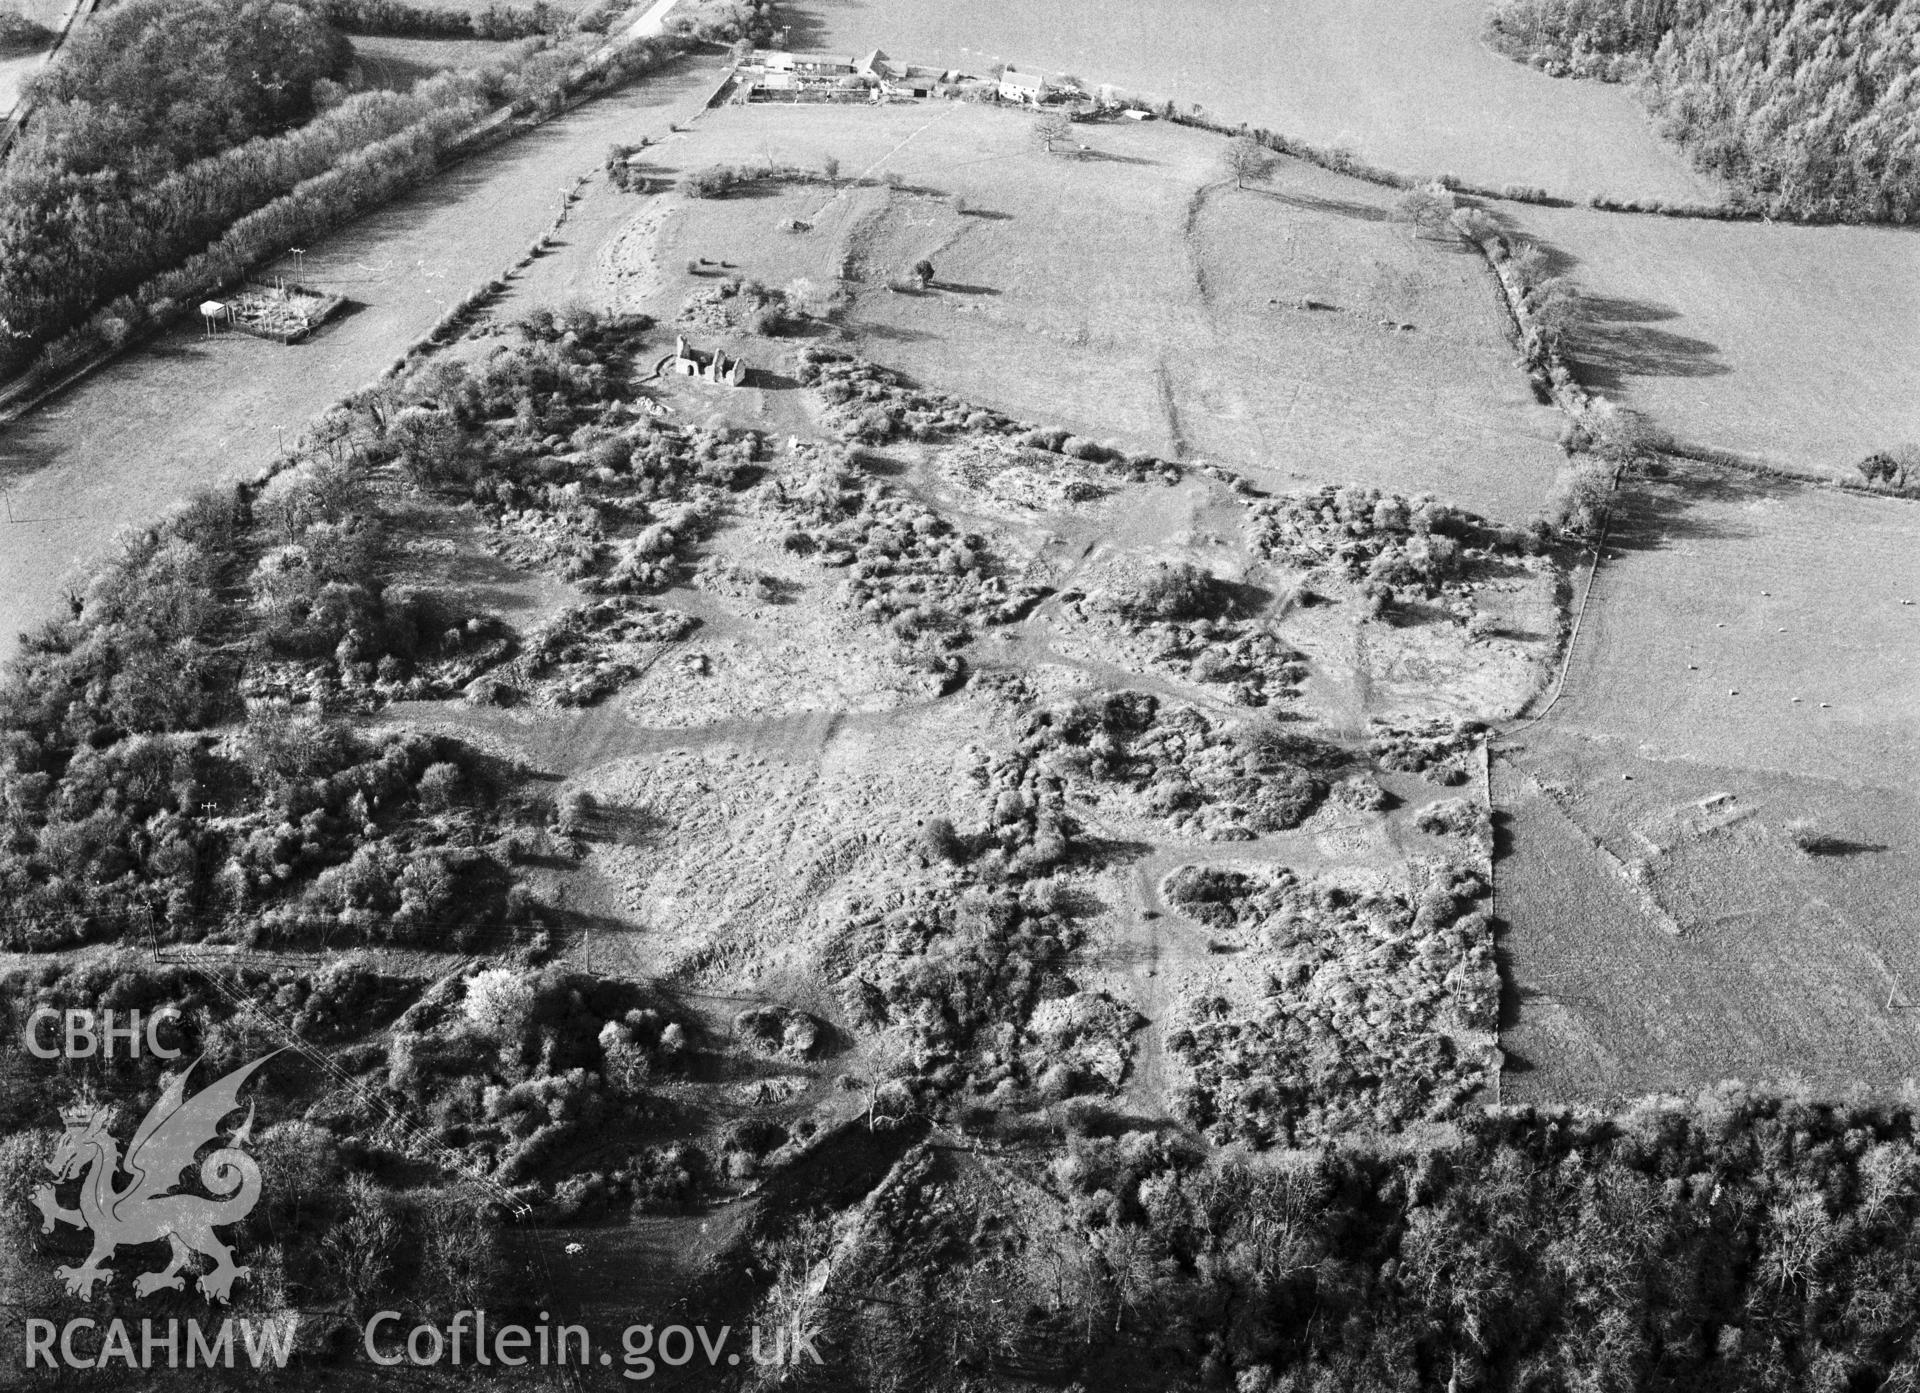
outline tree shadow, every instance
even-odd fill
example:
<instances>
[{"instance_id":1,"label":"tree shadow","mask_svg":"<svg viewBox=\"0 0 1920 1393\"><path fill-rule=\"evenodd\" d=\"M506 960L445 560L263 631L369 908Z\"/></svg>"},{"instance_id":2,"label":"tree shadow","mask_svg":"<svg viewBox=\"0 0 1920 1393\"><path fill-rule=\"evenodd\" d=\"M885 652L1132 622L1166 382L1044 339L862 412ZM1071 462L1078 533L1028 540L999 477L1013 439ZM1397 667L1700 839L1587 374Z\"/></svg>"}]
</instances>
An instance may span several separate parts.
<instances>
[{"instance_id":1,"label":"tree shadow","mask_svg":"<svg viewBox=\"0 0 1920 1393\"><path fill-rule=\"evenodd\" d=\"M1074 839L1076 850L1090 863L1101 866L1123 866L1152 855L1156 848L1151 843L1130 839L1092 835L1083 832Z\"/></svg>"},{"instance_id":2,"label":"tree shadow","mask_svg":"<svg viewBox=\"0 0 1920 1393\"><path fill-rule=\"evenodd\" d=\"M985 221L1008 221L1013 219L1013 214L997 210L978 208L968 208L958 212L958 216L977 219Z\"/></svg>"},{"instance_id":3,"label":"tree shadow","mask_svg":"<svg viewBox=\"0 0 1920 1393\"><path fill-rule=\"evenodd\" d=\"M868 448L858 447L851 451L849 458L853 466L875 477L896 478L905 477L910 471L910 467L906 462L882 452Z\"/></svg>"},{"instance_id":4,"label":"tree shadow","mask_svg":"<svg viewBox=\"0 0 1920 1393\"><path fill-rule=\"evenodd\" d=\"M1087 162L1110 163L1138 166L1157 167L1163 162L1142 156L1124 154L1087 147L1069 153L1074 157Z\"/></svg>"},{"instance_id":5,"label":"tree shadow","mask_svg":"<svg viewBox=\"0 0 1920 1393\"><path fill-rule=\"evenodd\" d=\"M1821 858L1836 857L1842 858L1888 851L1888 844L1864 842L1842 837L1822 835L1808 835L1797 839L1797 845L1808 855Z\"/></svg>"},{"instance_id":6,"label":"tree shadow","mask_svg":"<svg viewBox=\"0 0 1920 1393\"><path fill-rule=\"evenodd\" d=\"M1272 589L1244 581L1219 580L1217 584L1227 593L1228 602L1225 608L1231 614L1249 617L1258 617L1266 613L1273 605L1277 597Z\"/></svg>"},{"instance_id":7,"label":"tree shadow","mask_svg":"<svg viewBox=\"0 0 1920 1393\"><path fill-rule=\"evenodd\" d=\"M1579 320L1569 337L1569 357L1582 384L1611 394L1623 390L1631 377L1699 378L1726 375L1733 370L1718 359L1719 348L1710 341L1650 326L1679 316L1666 306L1617 297L1581 295L1579 302Z\"/></svg>"},{"instance_id":8,"label":"tree shadow","mask_svg":"<svg viewBox=\"0 0 1920 1393\"><path fill-rule=\"evenodd\" d=\"M940 198L946 196L946 191L929 185L896 182L890 183L885 177L870 177L850 181L854 186L871 188L886 187L892 192L911 196L919 196Z\"/></svg>"},{"instance_id":9,"label":"tree shadow","mask_svg":"<svg viewBox=\"0 0 1920 1393\"><path fill-rule=\"evenodd\" d=\"M1002 292L993 287L936 280L930 283L932 290L965 295L998 297Z\"/></svg>"},{"instance_id":10,"label":"tree shadow","mask_svg":"<svg viewBox=\"0 0 1920 1393\"><path fill-rule=\"evenodd\" d=\"M1389 604L1380 612L1380 622L1393 629L1409 629L1458 623L1457 618L1452 611L1422 599L1403 596Z\"/></svg>"},{"instance_id":11,"label":"tree shadow","mask_svg":"<svg viewBox=\"0 0 1920 1393\"><path fill-rule=\"evenodd\" d=\"M1237 191L1254 194L1306 212L1321 213L1374 223L1384 223L1390 220L1390 211L1375 205L1349 200L1330 198L1307 194L1269 189L1248 187Z\"/></svg>"},{"instance_id":12,"label":"tree shadow","mask_svg":"<svg viewBox=\"0 0 1920 1393\"><path fill-rule=\"evenodd\" d=\"M731 185L723 192L709 197L708 201L721 202L761 200L782 197L786 191L784 182L779 180L748 176Z\"/></svg>"},{"instance_id":13,"label":"tree shadow","mask_svg":"<svg viewBox=\"0 0 1920 1393\"><path fill-rule=\"evenodd\" d=\"M935 341L939 336L927 332L873 321L862 321L854 328L858 335L884 342L905 344Z\"/></svg>"},{"instance_id":14,"label":"tree shadow","mask_svg":"<svg viewBox=\"0 0 1920 1393\"><path fill-rule=\"evenodd\" d=\"M1606 543L1609 552L1651 552L1681 541L1742 539L1754 536L1754 530L1729 525L1723 518L1710 518L1700 513L1701 504L1733 504L1768 492L1767 487L1745 478L1700 471L1681 472L1662 480L1625 483L1615 505Z\"/></svg>"}]
</instances>

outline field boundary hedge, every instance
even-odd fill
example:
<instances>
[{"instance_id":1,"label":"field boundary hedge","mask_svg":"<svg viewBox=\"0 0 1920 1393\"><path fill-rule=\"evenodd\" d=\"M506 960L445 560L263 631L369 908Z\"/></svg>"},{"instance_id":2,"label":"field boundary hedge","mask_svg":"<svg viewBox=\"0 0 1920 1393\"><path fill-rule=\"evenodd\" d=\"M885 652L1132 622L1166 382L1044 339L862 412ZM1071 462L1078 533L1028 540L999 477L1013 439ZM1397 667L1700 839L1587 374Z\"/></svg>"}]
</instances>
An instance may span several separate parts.
<instances>
[{"instance_id":1,"label":"field boundary hedge","mask_svg":"<svg viewBox=\"0 0 1920 1393\"><path fill-rule=\"evenodd\" d=\"M1199 114L1178 112L1169 100L1156 104L1137 97L1132 101L1171 123L1229 137L1248 136L1270 150L1334 172L1381 186L1404 190L1435 182L1452 192L1470 197L1564 209L1584 205L1609 213L1694 220L1735 221L1770 221L1768 211L1754 203L1737 199L1717 204L1686 204L1654 200L1617 198L1604 193L1591 193L1584 200L1554 193L1539 187L1510 184L1496 188L1467 181L1451 173L1415 175L1371 163L1339 147L1326 147L1286 133L1210 119ZM1825 220L1802 218L1795 222L1817 223Z\"/></svg>"},{"instance_id":2,"label":"field boundary hedge","mask_svg":"<svg viewBox=\"0 0 1920 1393\"><path fill-rule=\"evenodd\" d=\"M1871 498L1920 503L1920 488L1886 488L1847 479L1809 473L1767 463L1738 452L1716 447L1676 441L1667 443L1659 451L1662 455L1731 470L1776 481L1828 489Z\"/></svg>"}]
</instances>

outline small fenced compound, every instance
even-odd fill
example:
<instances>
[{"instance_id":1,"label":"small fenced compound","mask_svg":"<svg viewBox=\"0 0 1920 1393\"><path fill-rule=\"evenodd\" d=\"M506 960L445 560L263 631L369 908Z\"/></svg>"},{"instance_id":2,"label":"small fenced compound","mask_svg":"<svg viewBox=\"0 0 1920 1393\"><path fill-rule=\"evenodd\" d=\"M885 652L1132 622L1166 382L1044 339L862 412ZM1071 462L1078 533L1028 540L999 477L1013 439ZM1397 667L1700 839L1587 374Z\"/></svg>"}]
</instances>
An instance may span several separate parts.
<instances>
[{"instance_id":1,"label":"small fenced compound","mask_svg":"<svg viewBox=\"0 0 1920 1393\"><path fill-rule=\"evenodd\" d=\"M308 336L344 305L344 298L286 282L265 283L249 282L224 302L226 323L240 332L290 345Z\"/></svg>"}]
</instances>

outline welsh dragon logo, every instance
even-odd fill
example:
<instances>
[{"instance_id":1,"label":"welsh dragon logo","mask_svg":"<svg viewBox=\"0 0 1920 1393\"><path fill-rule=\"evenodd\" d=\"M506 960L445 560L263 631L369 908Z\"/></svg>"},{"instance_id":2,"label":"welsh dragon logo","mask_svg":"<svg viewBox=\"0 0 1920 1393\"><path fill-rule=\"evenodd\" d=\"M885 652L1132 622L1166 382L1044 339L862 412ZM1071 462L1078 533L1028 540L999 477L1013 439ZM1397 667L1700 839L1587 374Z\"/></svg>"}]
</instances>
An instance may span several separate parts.
<instances>
[{"instance_id":1,"label":"welsh dragon logo","mask_svg":"<svg viewBox=\"0 0 1920 1393\"><path fill-rule=\"evenodd\" d=\"M119 1246L168 1241L172 1258L164 1269L139 1275L134 1289L143 1297L161 1289L184 1290L180 1270L195 1251L210 1257L216 1266L198 1278L198 1288L208 1301L228 1301L234 1280L251 1271L234 1263L231 1251L214 1229L238 1222L252 1210L261 1192L260 1170L246 1150L255 1117L250 1104L245 1122L223 1141L219 1132L220 1122L237 1109L240 1088L271 1054L240 1067L189 1098L185 1088L193 1066L174 1077L134 1133L123 1160L111 1130L118 1108L85 1103L61 1110L65 1129L48 1164L57 1182L81 1181L77 1210L60 1206L53 1185L40 1185L33 1196L47 1233L59 1222L93 1231L93 1249L83 1264L55 1269L71 1294L90 1301L95 1284L110 1281L114 1270L102 1265ZM200 1180L213 1197L175 1192L199 1151L209 1142L223 1142L199 1164ZM122 1170L130 1177L124 1185L114 1183Z\"/></svg>"}]
</instances>

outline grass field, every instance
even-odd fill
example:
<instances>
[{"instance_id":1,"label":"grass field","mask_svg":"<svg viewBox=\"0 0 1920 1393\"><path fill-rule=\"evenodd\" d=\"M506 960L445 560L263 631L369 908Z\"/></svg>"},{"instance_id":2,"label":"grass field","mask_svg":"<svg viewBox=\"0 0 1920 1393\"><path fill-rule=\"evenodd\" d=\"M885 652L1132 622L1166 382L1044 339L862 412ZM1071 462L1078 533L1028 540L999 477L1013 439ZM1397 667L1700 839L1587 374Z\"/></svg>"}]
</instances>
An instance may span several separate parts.
<instances>
[{"instance_id":1,"label":"grass field","mask_svg":"<svg viewBox=\"0 0 1920 1393\"><path fill-rule=\"evenodd\" d=\"M1882 1085L1920 1074L1920 1017L1887 995L1920 987L1920 952L1913 939L1920 702L1920 598L1920 513L1908 504L1686 471L1629 492L1616 521L1561 699L1545 723L1516 731L1494 794L1507 819L1498 890L1516 999L1503 1038L1522 1063L1509 1077L1509 1097L1582 1098L1686 1087L1721 1077L1805 1077L1828 1089L1854 1078ZM1795 844L1795 830L1828 839L1817 855Z\"/></svg>"},{"instance_id":2,"label":"grass field","mask_svg":"<svg viewBox=\"0 0 1920 1393\"><path fill-rule=\"evenodd\" d=\"M1588 383L1647 411L1686 441L1740 451L1782 466L1858 480L1854 466L1864 455L1920 438L1920 331L1920 240L1904 230L1719 223L1528 207L1513 210L1522 226L1563 259L1567 272L1591 297L1592 323L1574 349Z\"/></svg>"},{"instance_id":3,"label":"grass field","mask_svg":"<svg viewBox=\"0 0 1920 1393\"><path fill-rule=\"evenodd\" d=\"M1537 735L1495 768L1494 797L1503 815L1498 881L1510 991L1502 1022L1503 1101L1591 1102L1700 1088L1726 1078L1778 1081L1798 1078L1828 1095L1859 1084L1886 1089L1920 1076L1920 949L1911 936L1920 801L1909 792L1838 785L1829 781L1642 758L1615 744ZM1791 845L1785 824L1809 813L1850 830L1875 850L1811 857Z\"/></svg>"},{"instance_id":4,"label":"grass field","mask_svg":"<svg viewBox=\"0 0 1920 1393\"><path fill-rule=\"evenodd\" d=\"M652 158L664 173L720 162L819 165L830 155L867 183L835 193L819 182L733 200L690 200L668 206L649 249L630 247L627 262L652 259L650 309L669 318L706 279L687 274L688 260L704 256L776 287L800 276L828 289L845 273L852 329L871 357L984 404L1139 449L1227 463L1281 489L1306 481L1359 482L1410 493L1430 490L1486 515L1522 522L1540 508L1557 462L1558 417L1534 403L1518 371L1493 283L1478 259L1387 220L1389 201L1373 188L1289 161L1269 187L1236 191L1218 174L1218 138L1156 123L1075 128L1085 156L1046 155L1032 145L1030 119L1015 112L946 103L878 109L725 107ZM923 256L935 263L935 283L925 294L891 288ZM787 352L749 343L749 355Z\"/></svg>"},{"instance_id":5,"label":"grass field","mask_svg":"<svg viewBox=\"0 0 1920 1393\"><path fill-rule=\"evenodd\" d=\"M1633 492L1619 517L1553 725L1621 740L1650 757L1919 790L1914 759L1920 728L1920 603L1920 568L1920 510L1908 503L1716 477L1703 470L1688 470Z\"/></svg>"},{"instance_id":6,"label":"grass field","mask_svg":"<svg viewBox=\"0 0 1920 1393\"><path fill-rule=\"evenodd\" d=\"M1374 162L1417 172L1449 171L1487 185L1534 184L1579 197L1596 188L1636 196L1699 200L1716 191L1655 135L1631 94L1623 87L1556 81L1495 54L1479 42L1484 0L1297 0L1258 6L1231 0L1113 4L1076 0L1037 5L988 0L934 6L914 0L803 0L795 9L793 44L854 53L882 47L897 57L980 70L995 62L1057 71L1200 105L1219 118L1266 126L1330 145L1342 142Z\"/></svg>"}]
</instances>

